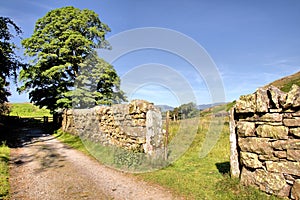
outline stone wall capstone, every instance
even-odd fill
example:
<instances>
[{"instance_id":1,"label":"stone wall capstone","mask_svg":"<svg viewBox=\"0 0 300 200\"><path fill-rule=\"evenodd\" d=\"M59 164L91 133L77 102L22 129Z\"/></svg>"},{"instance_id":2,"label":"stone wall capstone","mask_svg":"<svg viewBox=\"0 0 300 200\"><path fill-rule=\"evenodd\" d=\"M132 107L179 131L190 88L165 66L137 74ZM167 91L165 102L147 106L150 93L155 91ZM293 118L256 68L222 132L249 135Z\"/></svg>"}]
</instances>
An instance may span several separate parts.
<instances>
[{"instance_id":1,"label":"stone wall capstone","mask_svg":"<svg viewBox=\"0 0 300 200\"><path fill-rule=\"evenodd\" d=\"M89 109L81 109L65 110L63 114L62 130L103 145L111 145L135 152L145 153L153 157L162 156L164 145L162 129L162 117L159 109L154 106L153 104L143 100L134 100L127 104L120 104L109 106L99 106Z\"/></svg>"},{"instance_id":2,"label":"stone wall capstone","mask_svg":"<svg viewBox=\"0 0 300 200\"><path fill-rule=\"evenodd\" d=\"M268 87L267 89L260 88L253 94L243 96L237 101L235 106L230 112L230 132L231 154L230 160L231 170L231 175L239 178L243 184L255 186L267 193L289 198L294 199L300 199L300 89L298 85L293 85L290 91L286 93L273 86Z\"/></svg>"}]
</instances>

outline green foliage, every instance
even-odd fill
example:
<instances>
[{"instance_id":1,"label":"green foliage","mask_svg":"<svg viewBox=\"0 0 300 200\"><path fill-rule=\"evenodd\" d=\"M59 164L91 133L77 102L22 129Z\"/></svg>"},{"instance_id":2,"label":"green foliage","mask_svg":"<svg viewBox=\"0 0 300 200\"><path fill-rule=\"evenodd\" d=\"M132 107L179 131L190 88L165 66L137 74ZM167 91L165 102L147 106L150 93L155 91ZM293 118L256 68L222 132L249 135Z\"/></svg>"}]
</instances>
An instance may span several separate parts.
<instances>
[{"instance_id":1,"label":"green foliage","mask_svg":"<svg viewBox=\"0 0 300 200\"><path fill-rule=\"evenodd\" d=\"M197 105L195 103L191 102L189 103L180 105L180 106L173 109L174 110L170 112L170 117L174 119L182 119L191 118L199 116L200 111L197 109Z\"/></svg>"},{"instance_id":2,"label":"green foliage","mask_svg":"<svg viewBox=\"0 0 300 200\"><path fill-rule=\"evenodd\" d=\"M195 103L191 102L190 103L184 104L178 107L180 108L178 108L181 112L181 113L184 117L185 118L192 118L198 116L199 116L199 110L197 109L197 105Z\"/></svg>"},{"instance_id":3,"label":"green foliage","mask_svg":"<svg viewBox=\"0 0 300 200\"><path fill-rule=\"evenodd\" d=\"M30 103L12 103L11 105L10 103L11 110L10 114L11 116L28 117L34 117L51 116L50 111L45 108L40 108Z\"/></svg>"},{"instance_id":4,"label":"green foliage","mask_svg":"<svg viewBox=\"0 0 300 200\"><path fill-rule=\"evenodd\" d=\"M105 39L105 35L110 29L107 25L101 22L97 14L90 10L84 9L82 10L69 6L50 11L43 17L37 20L33 35L29 38L23 40L22 44L25 49L25 54L32 58L31 66L23 68L20 74L20 80L24 83L18 91L29 91L30 100L41 107L45 106L53 112L58 108L68 108L72 106L72 100L73 94L82 93L78 96L88 96L88 98L92 98L95 91L82 91L78 87L76 92L71 92L77 85L73 85L78 77L80 82L84 73L81 73L81 67L85 67L86 60L89 62L89 56L95 56L94 48L109 48L108 42ZM106 64L101 64L103 61L97 58L95 64L89 67L100 67ZM99 85L99 91L101 94L101 89L108 89L100 87L109 87L110 85ZM119 83L116 77L112 81L117 84ZM109 74L105 74L102 76L109 76ZM106 78L104 81L107 82ZM118 87L118 85L113 86Z\"/></svg>"},{"instance_id":5,"label":"green foliage","mask_svg":"<svg viewBox=\"0 0 300 200\"><path fill-rule=\"evenodd\" d=\"M120 79L117 74L114 68L108 63L101 59L94 53L89 56L84 62L85 63L80 64L78 75L75 82L75 89L65 93L67 97L72 97L72 104L74 108L90 108L96 105L101 104L109 105L113 103L119 103L124 100L125 100L123 92L120 89ZM58 103L62 102L66 102L70 101L69 98L63 98L58 101Z\"/></svg>"},{"instance_id":6,"label":"green foliage","mask_svg":"<svg viewBox=\"0 0 300 200\"><path fill-rule=\"evenodd\" d=\"M0 73L0 104L2 104L0 110L0 114L4 113L3 112L7 111L6 107L3 102L7 102L7 98L10 94L8 87L9 85L8 78L16 78L16 72L19 67L24 66L25 65L21 63L19 58L15 55L16 46L12 41L12 39L16 36L20 35L22 32L20 28L9 18L5 17L0 17ZM16 34L12 34L13 30Z\"/></svg>"},{"instance_id":7,"label":"green foliage","mask_svg":"<svg viewBox=\"0 0 300 200\"><path fill-rule=\"evenodd\" d=\"M9 168L8 163L9 159L10 149L4 144L6 143L2 143L2 144L0 147L0 199L4 199L8 197L9 191Z\"/></svg>"}]
</instances>

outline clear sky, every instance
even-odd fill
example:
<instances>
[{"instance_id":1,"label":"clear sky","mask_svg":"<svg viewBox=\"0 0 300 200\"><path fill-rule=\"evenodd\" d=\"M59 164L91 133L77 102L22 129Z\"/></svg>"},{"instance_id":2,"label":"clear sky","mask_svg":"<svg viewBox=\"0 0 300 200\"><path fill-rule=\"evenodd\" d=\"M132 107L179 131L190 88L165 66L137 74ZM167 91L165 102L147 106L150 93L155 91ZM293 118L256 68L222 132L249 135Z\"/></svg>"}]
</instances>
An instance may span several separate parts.
<instances>
[{"instance_id":1,"label":"clear sky","mask_svg":"<svg viewBox=\"0 0 300 200\"><path fill-rule=\"evenodd\" d=\"M32 34L36 20L42 17L50 10L70 5L81 9L85 8L93 10L99 14L100 19L110 27L112 31L107 34L107 38L113 37L117 34L131 29L149 27L159 27L182 34L202 46L215 64L218 73L214 73L221 81L224 87L225 100L230 101L238 99L240 95L254 92L256 88L282 77L292 74L300 70L300 0L263 0L243 1L233 0L229 1L217 0L95 0L45 0L41 1L35 0L1 0L0 15L9 17L21 27L24 33L21 37L26 38ZM128 86L134 79L129 77L137 77L136 86L128 96L132 98L144 98L159 104L168 104L174 106L192 101L195 96L197 105L216 101L211 96L215 89L207 85L209 77L197 72L190 63L179 55L158 48L154 49L145 48L141 50L128 53L112 63L123 80ZM13 102L20 102L29 101L26 94L19 96L11 87L13 95L8 99ZM150 81L146 82L139 81L138 78L152 77ZM175 45L184 48L184 45L173 40ZM172 82L171 86L165 83L166 79ZM190 91L190 87L193 95L182 91ZM146 39L137 37L137 41ZM151 42L151 34L148 38ZM144 74L139 69L143 69Z\"/></svg>"}]
</instances>

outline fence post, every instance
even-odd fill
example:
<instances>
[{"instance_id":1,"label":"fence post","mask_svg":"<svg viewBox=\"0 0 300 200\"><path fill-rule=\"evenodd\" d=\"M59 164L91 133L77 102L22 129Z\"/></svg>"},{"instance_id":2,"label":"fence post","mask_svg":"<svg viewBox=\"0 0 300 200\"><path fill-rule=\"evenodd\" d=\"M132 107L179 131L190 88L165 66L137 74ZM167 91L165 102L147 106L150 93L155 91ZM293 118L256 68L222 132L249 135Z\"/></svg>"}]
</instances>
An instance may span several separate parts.
<instances>
[{"instance_id":1,"label":"fence post","mask_svg":"<svg viewBox=\"0 0 300 200\"><path fill-rule=\"evenodd\" d=\"M43 122L46 123L48 123L48 116L44 116L43 118Z\"/></svg>"},{"instance_id":2,"label":"fence post","mask_svg":"<svg viewBox=\"0 0 300 200\"><path fill-rule=\"evenodd\" d=\"M169 111L167 111L166 118L166 126L165 141L165 160L169 159L168 158L168 147L167 149L168 143L169 128Z\"/></svg>"}]
</instances>

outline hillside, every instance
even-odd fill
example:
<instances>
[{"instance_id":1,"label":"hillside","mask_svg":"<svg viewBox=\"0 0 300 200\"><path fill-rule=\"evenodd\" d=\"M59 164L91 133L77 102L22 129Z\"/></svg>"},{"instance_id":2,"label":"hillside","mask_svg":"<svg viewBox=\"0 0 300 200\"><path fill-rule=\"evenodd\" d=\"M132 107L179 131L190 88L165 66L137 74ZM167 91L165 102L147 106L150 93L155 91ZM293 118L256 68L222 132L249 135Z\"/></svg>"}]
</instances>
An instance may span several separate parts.
<instances>
[{"instance_id":1,"label":"hillside","mask_svg":"<svg viewBox=\"0 0 300 200\"><path fill-rule=\"evenodd\" d=\"M288 92L293 84L296 84L300 86L300 71L296 73L289 76L284 77L280 79L274 81L263 87L265 88L271 85L272 85L279 88L280 89L285 92Z\"/></svg>"},{"instance_id":2,"label":"hillside","mask_svg":"<svg viewBox=\"0 0 300 200\"><path fill-rule=\"evenodd\" d=\"M10 103L11 113L10 111L10 116L28 117L38 117L47 116L51 116L50 111L45 108L41 108L41 109L37 106L34 105L30 103Z\"/></svg>"}]
</instances>

